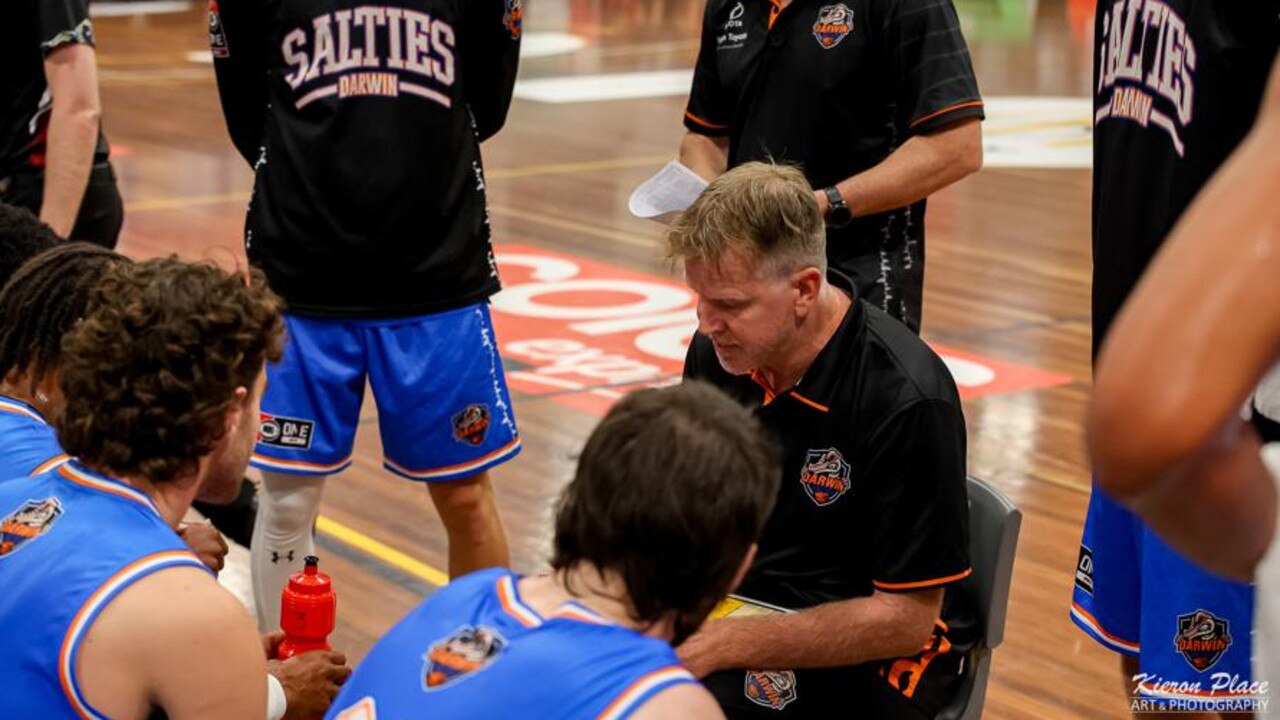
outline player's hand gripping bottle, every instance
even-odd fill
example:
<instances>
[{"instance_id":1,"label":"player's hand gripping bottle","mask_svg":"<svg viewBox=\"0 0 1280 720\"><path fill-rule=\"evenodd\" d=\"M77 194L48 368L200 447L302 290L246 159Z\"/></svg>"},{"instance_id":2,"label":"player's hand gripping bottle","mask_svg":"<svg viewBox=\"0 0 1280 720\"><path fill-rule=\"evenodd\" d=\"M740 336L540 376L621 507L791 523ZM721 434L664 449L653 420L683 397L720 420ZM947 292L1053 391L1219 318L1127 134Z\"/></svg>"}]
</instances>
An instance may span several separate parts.
<instances>
[{"instance_id":1,"label":"player's hand gripping bottle","mask_svg":"<svg viewBox=\"0 0 1280 720\"><path fill-rule=\"evenodd\" d=\"M292 575L282 594L281 609L281 627L287 636L277 647L277 659L284 660L307 651L331 649L326 640L335 627L336 607L336 596L329 576L318 571L318 557L306 556L304 570Z\"/></svg>"}]
</instances>

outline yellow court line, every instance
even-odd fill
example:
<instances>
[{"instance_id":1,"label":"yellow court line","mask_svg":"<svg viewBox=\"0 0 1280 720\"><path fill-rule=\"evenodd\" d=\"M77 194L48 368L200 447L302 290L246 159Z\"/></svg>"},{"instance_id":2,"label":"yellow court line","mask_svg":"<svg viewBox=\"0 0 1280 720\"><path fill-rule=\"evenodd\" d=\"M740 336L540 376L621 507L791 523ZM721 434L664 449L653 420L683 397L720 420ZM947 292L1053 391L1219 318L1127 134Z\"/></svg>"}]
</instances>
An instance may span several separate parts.
<instances>
[{"instance_id":1,"label":"yellow court line","mask_svg":"<svg viewBox=\"0 0 1280 720\"><path fill-rule=\"evenodd\" d=\"M392 547L367 536L328 517L318 516L316 523L317 531L409 574L419 578L438 588L449 584L449 574L419 561Z\"/></svg>"},{"instance_id":2,"label":"yellow court line","mask_svg":"<svg viewBox=\"0 0 1280 720\"><path fill-rule=\"evenodd\" d=\"M247 203L250 193L249 189L241 192L179 197L145 199L126 202L125 207L126 213L188 208L221 204L238 201Z\"/></svg>"}]
</instances>

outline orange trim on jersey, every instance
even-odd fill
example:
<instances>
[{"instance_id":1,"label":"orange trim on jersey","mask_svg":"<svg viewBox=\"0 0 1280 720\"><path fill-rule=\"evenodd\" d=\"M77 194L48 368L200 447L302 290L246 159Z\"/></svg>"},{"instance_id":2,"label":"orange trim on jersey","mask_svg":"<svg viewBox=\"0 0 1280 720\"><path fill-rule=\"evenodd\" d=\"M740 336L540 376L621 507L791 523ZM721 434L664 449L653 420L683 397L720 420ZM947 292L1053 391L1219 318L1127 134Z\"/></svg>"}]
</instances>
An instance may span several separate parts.
<instances>
[{"instance_id":1,"label":"orange trim on jersey","mask_svg":"<svg viewBox=\"0 0 1280 720\"><path fill-rule=\"evenodd\" d=\"M980 107L984 106L984 101L970 101L957 104L929 114L910 123L909 127L913 128L926 121L945 114L963 109L973 107Z\"/></svg>"},{"instance_id":2,"label":"orange trim on jersey","mask_svg":"<svg viewBox=\"0 0 1280 720\"><path fill-rule=\"evenodd\" d=\"M199 564L199 560L190 552L183 550L172 550L157 553L140 558L121 569L104 581L82 605L69 624L58 654L59 676L61 687L72 708L82 720L96 720L92 716L86 715L81 709L79 700L71 687L71 681L63 665L63 660L67 653L71 644L79 637L87 637L88 627L84 628L77 632L77 628L85 614L97 610L101 596L114 590L117 579L125 577L134 572L141 566L171 559L184 558ZM76 658L71 658L73 665Z\"/></svg>"},{"instance_id":3,"label":"orange trim on jersey","mask_svg":"<svg viewBox=\"0 0 1280 720\"><path fill-rule=\"evenodd\" d=\"M794 391L789 393L791 397L813 408L825 413L829 412L829 408L800 395Z\"/></svg>"},{"instance_id":4,"label":"orange trim on jersey","mask_svg":"<svg viewBox=\"0 0 1280 720\"><path fill-rule=\"evenodd\" d=\"M712 123L697 116L686 110L685 115L686 118L702 126L712 130L727 130L729 126Z\"/></svg>"},{"instance_id":5,"label":"orange trim on jersey","mask_svg":"<svg viewBox=\"0 0 1280 720\"><path fill-rule=\"evenodd\" d=\"M644 686L655 680L668 681L668 678L662 678L663 675L670 675L669 680L683 680L687 678L692 681L692 677L683 666L668 666L648 673L635 681L606 707L597 718L611 718L620 717L617 712L636 700L640 696L652 689ZM636 692L643 688L643 692Z\"/></svg>"},{"instance_id":6,"label":"orange trim on jersey","mask_svg":"<svg viewBox=\"0 0 1280 720\"><path fill-rule=\"evenodd\" d=\"M776 20L783 8L782 8L780 0L770 0L772 4L768 26L769 30L771 30Z\"/></svg>"},{"instance_id":7,"label":"orange trim on jersey","mask_svg":"<svg viewBox=\"0 0 1280 720\"><path fill-rule=\"evenodd\" d=\"M117 487L111 482L98 480L93 477L94 482L79 477L64 464L58 467L58 472L66 479L81 486L107 493L145 506L159 513L151 501L143 492L127 486Z\"/></svg>"},{"instance_id":8,"label":"orange trim on jersey","mask_svg":"<svg viewBox=\"0 0 1280 720\"><path fill-rule=\"evenodd\" d=\"M37 475L48 471L60 464L70 459L70 456L66 454L59 454L41 464L31 471L30 475Z\"/></svg>"},{"instance_id":9,"label":"orange trim on jersey","mask_svg":"<svg viewBox=\"0 0 1280 720\"><path fill-rule=\"evenodd\" d=\"M936 579L923 581L903 583L888 583L877 581L873 581L873 585L877 588L889 590L898 590L933 587L945 584L959 580L969 576L972 572L972 567L954 575Z\"/></svg>"},{"instance_id":10,"label":"orange trim on jersey","mask_svg":"<svg viewBox=\"0 0 1280 720\"><path fill-rule=\"evenodd\" d=\"M1091 627L1107 639L1119 646L1134 652L1140 652L1140 645L1131 641L1123 639L1108 632L1103 625L1090 613L1077 603L1072 602L1072 612L1077 613L1089 622Z\"/></svg>"},{"instance_id":11,"label":"orange trim on jersey","mask_svg":"<svg viewBox=\"0 0 1280 720\"><path fill-rule=\"evenodd\" d=\"M505 612L527 627L536 627L541 624L539 618L532 610L525 607L515 596L514 582L509 576L505 576L497 582L497 594L500 602ZM529 616L533 616L532 621Z\"/></svg>"},{"instance_id":12,"label":"orange trim on jersey","mask_svg":"<svg viewBox=\"0 0 1280 720\"><path fill-rule=\"evenodd\" d=\"M37 421L43 424L47 424L47 421L38 412L23 406L16 404L21 401L10 401L14 404L0 400L0 411L23 416Z\"/></svg>"},{"instance_id":13,"label":"orange trim on jersey","mask_svg":"<svg viewBox=\"0 0 1280 720\"><path fill-rule=\"evenodd\" d=\"M569 606L565 606L553 613L553 617L563 618L585 623L599 625L606 625L610 624L609 622L597 614Z\"/></svg>"}]
</instances>

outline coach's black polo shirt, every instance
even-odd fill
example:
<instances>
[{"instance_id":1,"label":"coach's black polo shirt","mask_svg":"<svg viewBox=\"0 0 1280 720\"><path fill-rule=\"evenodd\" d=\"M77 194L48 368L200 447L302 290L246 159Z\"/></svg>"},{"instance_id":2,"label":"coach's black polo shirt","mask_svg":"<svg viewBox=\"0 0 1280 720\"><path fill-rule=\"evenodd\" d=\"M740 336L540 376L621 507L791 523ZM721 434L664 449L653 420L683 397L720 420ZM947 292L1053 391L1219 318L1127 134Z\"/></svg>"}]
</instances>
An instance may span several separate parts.
<instances>
[{"instance_id":1,"label":"coach's black polo shirt","mask_svg":"<svg viewBox=\"0 0 1280 720\"><path fill-rule=\"evenodd\" d=\"M966 472L966 430L956 386L943 361L908 328L879 309L855 297L838 329L794 388L776 393L757 375L732 376L721 367L708 337L695 335L686 358L684 376L710 382L752 408L783 451L783 475L777 503L760 540L757 556L738 593L794 610L882 592L907 592L953 584L970 574ZM861 666L801 673L801 700L822 702L833 694L851 702L865 702L870 684L887 682L929 714L949 700L966 654L977 638L976 616L963 596L948 590L934 636L910 666L922 669L923 681L891 659ZM731 709L741 683L733 673L720 673L708 684L724 706ZM832 270L830 283L853 296L852 280Z\"/></svg>"},{"instance_id":2,"label":"coach's black polo shirt","mask_svg":"<svg viewBox=\"0 0 1280 720\"><path fill-rule=\"evenodd\" d=\"M969 574L966 478L966 433L955 383L941 359L907 328L878 309L855 298L841 325L796 386L777 395L755 375L732 376L722 369L708 337L696 335L686 358L685 377L705 379L751 406L784 450L783 479L778 501L759 544L758 556L739 592L789 609L884 592L908 591L953 583ZM849 292L850 280L833 271L831 282Z\"/></svg>"}]
</instances>

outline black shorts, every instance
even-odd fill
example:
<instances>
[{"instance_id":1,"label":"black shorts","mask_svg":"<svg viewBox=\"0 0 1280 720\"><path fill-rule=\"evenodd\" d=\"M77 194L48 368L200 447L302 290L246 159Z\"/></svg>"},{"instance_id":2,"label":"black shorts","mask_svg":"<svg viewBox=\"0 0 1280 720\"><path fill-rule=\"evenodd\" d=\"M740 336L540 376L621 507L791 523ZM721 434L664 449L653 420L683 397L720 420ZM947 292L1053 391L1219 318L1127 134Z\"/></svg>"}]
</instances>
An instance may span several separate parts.
<instances>
[{"instance_id":1,"label":"black shorts","mask_svg":"<svg viewBox=\"0 0 1280 720\"><path fill-rule=\"evenodd\" d=\"M109 162L102 162L92 166L78 215L69 239L88 242L112 249L116 247L123 220L123 203L117 187L115 175ZM25 208L38 215L43 199L44 173L23 171L5 179L0 190L0 201Z\"/></svg>"}]
</instances>

